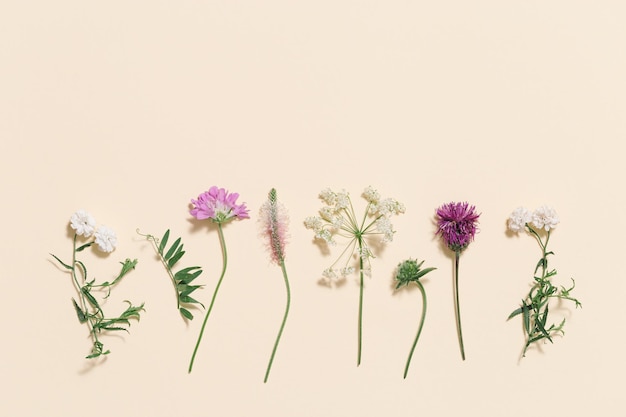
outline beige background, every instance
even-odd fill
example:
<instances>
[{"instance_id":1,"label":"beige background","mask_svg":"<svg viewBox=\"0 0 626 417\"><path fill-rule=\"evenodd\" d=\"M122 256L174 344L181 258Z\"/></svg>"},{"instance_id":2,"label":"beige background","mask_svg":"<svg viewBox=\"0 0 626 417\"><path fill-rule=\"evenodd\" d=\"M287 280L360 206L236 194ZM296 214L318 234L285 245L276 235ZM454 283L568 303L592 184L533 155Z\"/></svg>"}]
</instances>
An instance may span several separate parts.
<instances>
[{"instance_id":1,"label":"beige background","mask_svg":"<svg viewBox=\"0 0 626 417\"><path fill-rule=\"evenodd\" d=\"M623 142L626 132L626 8L621 1L249 1L54 1L1 2L0 10L0 120L3 221L0 361L2 380L1 416L203 416L486 415L490 416L569 415L624 416L623 232L625 223ZM363 364L356 368L356 320L358 288L354 279L335 289L317 285L320 273L335 257L322 254L301 222L320 208L317 192L326 187L347 190L356 198L367 184L405 203L407 213L395 219L396 239L375 259L365 295ZM128 334L103 339L113 353L99 366L85 360L90 344L71 307L72 285L48 253L70 257L69 216L81 207L118 232L119 248L107 258L88 257L88 266L98 279L108 279L124 257L139 258L137 269L120 284L106 306L113 312L123 307L122 299L146 302L146 313ZM203 265L201 301L209 301L221 267L217 233L190 221L188 202L213 184L238 192L251 209L252 219L226 226L229 266L192 375L185 372L203 315L186 326L175 311L173 289L149 246L134 233L136 228L159 235L168 228L185 239L185 265ZM512 238L505 233L505 218L519 204L534 208L544 203L556 207L562 220L551 241L559 284L574 276L583 310L554 310L555 318L567 316L566 336L517 362L523 340L520 322L504 321L526 291L540 250L529 237ZM438 204L468 199L481 213L481 232L461 259L461 298L467 361L461 361L455 334L452 298L452 259L433 237L433 213ZM276 187L292 218L287 263L294 296L291 312L268 384L261 381L285 304L280 270L271 264L257 235L256 213L270 187ZM406 381L401 376L422 304L417 290L393 293L393 270L399 261L415 256L438 268L425 282L429 300L428 317Z\"/></svg>"}]
</instances>

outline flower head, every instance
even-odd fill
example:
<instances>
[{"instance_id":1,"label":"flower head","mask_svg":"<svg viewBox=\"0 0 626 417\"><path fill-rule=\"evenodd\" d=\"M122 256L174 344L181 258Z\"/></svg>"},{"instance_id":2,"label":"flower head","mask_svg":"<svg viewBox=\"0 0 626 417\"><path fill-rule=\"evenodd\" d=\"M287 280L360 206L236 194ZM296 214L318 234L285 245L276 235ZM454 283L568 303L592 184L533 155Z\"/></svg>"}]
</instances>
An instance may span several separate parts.
<instances>
[{"instance_id":1,"label":"flower head","mask_svg":"<svg viewBox=\"0 0 626 417\"><path fill-rule=\"evenodd\" d=\"M262 233L266 238L267 246L271 255L272 261L279 265L284 259L285 253L285 249L289 219L286 209L283 204L277 201L276 189L272 189L268 195L268 200L261 206L259 214L259 220L262 226Z\"/></svg>"},{"instance_id":2,"label":"flower head","mask_svg":"<svg viewBox=\"0 0 626 417\"><path fill-rule=\"evenodd\" d=\"M193 208L190 210L190 214L199 220L210 219L214 222L219 223L223 223L232 219L242 219L249 218L248 211L244 203L239 205L236 202L240 194L236 193L229 193L223 188L212 186L208 191L199 195L197 200L192 199Z\"/></svg>"},{"instance_id":3,"label":"flower head","mask_svg":"<svg viewBox=\"0 0 626 417\"><path fill-rule=\"evenodd\" d=\"M453 251L461 251L465 249L474 238L477 228L478 219L480 214L475 212L475 206L471 206L466 202L450 202L439 207L436 211L438 229L437 234L441 235L446 245Z\"/></svg>"},{"instance_id":4,"label":"flower head","mask_svg":"<svg viewBox=\"0 0 626 417\"><path fill-rule=\"evenodd\" d=\"M534 226L540 229L544 228L547 232L556 227L560 220L554 209L548 206L541 206L533 212L532 217L532 222Z\"/></svg>"},{"instance_id":5,"label":"flower head","mask_svg":"<svg viewBox=\"0 0 626 417\"><path fill-rule=\"evenodd\" d=\"M510 216L508 220L508 229L516 233L522 231L526 224L530 222L532 218L532 214L527 208L523 207L517 207Z\"/></svg>"},{"instance_id":6,"label":"flower head","mask_svg":"<svg viewBox=\"0 0 626 417\"><path fill-rule=\"evenodd\" d=\"M364 264L361 270L365 273L370 271L369 259L375 257L367 241L375 236L379 236L381 241L385 243L393 241L394 232L390 219L391 215L404 213L405 209L403 204L392 198L381 199L379 192L370 186L363 191L362 196L367 202L366 214L358 217L354 211L350 195L345 191L336 192L328 188L321 191L319 197L324 204L316 216L307 217L304 222L305 227L314 231L316 239L321 239L330 245L336 245L335 237L342 237L350 240L342 257L323 273L323 277L327 279L341 277L343 278L355 270L349 264L354 255L355 259L360 259ZM345 264L337 266L341 259L345 259Z\"/></svg>"},{"instance_id":7,"label":"flower head","mask_svg":"<svg viewBox=\"0 0 626 417\"><path fill-rule=\"evenodd\" d=\"M86 237L90 237L94 232L96 224L95 219L86 211L81 209L77 211L72 215L70 219L70 223L71 227L75 230L77 235L80 235Z\"/></svg>"},{"instance_id":8,"label":"flower head","mask_svg":"<svg viewBox=\"0 0 626 417\"><path fill-rule=\"evenodd\" d=\"M111 229L105 226L100 226L95 233L95 242L100 250L104 252L108 253L112 252L115 248L117 244L117 238L115 232Z\"/></svg>"}]
</instances>

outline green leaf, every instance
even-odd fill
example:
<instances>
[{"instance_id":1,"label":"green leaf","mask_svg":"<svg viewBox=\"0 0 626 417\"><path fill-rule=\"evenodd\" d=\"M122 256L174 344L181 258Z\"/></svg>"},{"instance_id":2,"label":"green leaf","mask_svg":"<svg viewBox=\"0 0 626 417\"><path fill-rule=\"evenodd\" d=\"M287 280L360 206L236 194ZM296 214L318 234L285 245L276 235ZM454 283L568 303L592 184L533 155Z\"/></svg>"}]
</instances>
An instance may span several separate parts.
<instances>
[{"instance_id":1,"label":"green leaf","mask_svg":"<svg viewBox=\"0 0 626 417\"><path fill-rule=\"evenodd\" d=\"M508 316L507 320L508 320L522 313L523 309L521 306L520 308L519 308L515 310Z\"/></svg>"},{"instance_id":2,"label":"green leaf","mask_svg":"<svg viewBox=\"0 0 626 417\"><path fill-rule=\"evenodd\" d=\"M182 307L178 309L182 315L186 318L190 320L193 320L193 314L188 310Z\"/></svg>"},{"instance_id":3,"label":"green leaf","mask_svg":"<svg viewBox=\"0 0 626 417\"><path fill-rule=\"evenodd\" d=\"M416 274L415 279L419 279L420 278L426 274L432 271L438 269L434 267L430 267L420 271ZM422 262L423 264L423 261Z\"/></svg>"},{"instance_id":4,"label":"green leaf","mask_svg":"<svg viewBox=\"0 0 626 417\"><path fill-rule=\"evenodd\" d=\"M69 270L70 270L74 269L70 266L61 261L58 257L53 254L49 254L52 256L64 267Z\"/></svg>"},{"instance_id":5,"label":"green leaf","mask_svg":"<svg viewBox=\"0 0 626 417\"><path fill-rule=\"evenodd\" d=\"M85 314L74 299L72 297L72 301L77 315L80 323L85 323L87 320L87 318Z\"/></svg>"},{"instance_id":6,"label":"green leaf","mask_svg":"<svg viewBox=\"0 0 626 417\"><path fill-rule=\"evenodd\" d=\"M89 302L92 306L99 310L101 310L101 309L97 301L89 291L88 287L83 287L82 286L81 291L85 296Z\"/></svg>"},{"instance_id":7,"label":"green leaf","mask_svg":"<svg viewBox=\"0 0 626 417\"><path fill-rule=\"evenodd\" d=\"M173 255L177 248L180 243L181 239L182 238L178 238L170 248L164 257L165 260L168 260Z\"/></svg>"},{"instance_id":8,"label":"green leaf","mask_svg":"<svg viewBox=\"0 0 626 417\"><path fill-rule=\"evenodd\" d=\"M199 303L198 301L191 297L187 295L181 295L180 298L179 298L182 303Z\"/></svg>"},{"instance_id":9,"label":"green leaf","mask_svg":"<svg viewBox=\"0 0 626 417\"><path fill-rule=\"evenodd\" d=\"M528 307L525 305L523 305L522 308L523 318L523 322L525 330L527 334L530 334L530 320Z\"/></svg>"},{"instance_id":10,"label":"green leaf","mask_svg":"<svg viewBox=\"0 0 626 417\"><path fill-rule=\"evenodd\" d=\"M168 267L171 269L185 253L186 252L181 250L183 246L182 244L179 248L179 250L173 257L169 259L168 263Z\"/></svg>"},{"instance_id":11,"label":"green leaf","mask_svg":"<svg viewBox=\"0 0 626 417\"><path fill-rule=\"evenodd\" d=\"M76 252L80 252L87 248L91 246L94 242L91 242L84 244L76 249Z\"/></svg>"},{"instance_id":12,"label":"green leaf","mask_svg":"<svg viewBox=\"0 0 626 417\"><path fill-rule=\"evenodd\" d=\"M167 243L169 237L170 231L169 229L168 229L161 240L158 251L158 253L162 255Z\"/></svg>"}]
</instances>

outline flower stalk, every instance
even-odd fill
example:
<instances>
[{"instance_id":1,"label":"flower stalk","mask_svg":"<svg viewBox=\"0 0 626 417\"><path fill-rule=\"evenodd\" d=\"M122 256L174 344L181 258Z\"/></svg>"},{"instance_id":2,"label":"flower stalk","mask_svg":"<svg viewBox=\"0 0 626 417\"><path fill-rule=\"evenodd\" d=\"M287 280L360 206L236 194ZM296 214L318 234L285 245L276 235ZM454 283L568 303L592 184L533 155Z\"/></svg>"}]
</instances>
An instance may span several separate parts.
<instances>
[{"instance_id":1,"label":"flower stalk","mask_svg":"<svg viewBox=\"0 0 626 417\"><path fill-rule=\"evenodd\" d=\"M215 303L216 298L226 272L228 260L227 251L223 230L223 224L237 219L238 220L250 218L245 203L237 205L238 193L230 193L223 188L212 186L209 190L199 195L197 200L192 199L192 208L189 213L198 220L203 220L205 219L217 224L219 240L222 254L222 270L200 330L191 358L188 369L188 373L192 372L194 363L205 329L208 319Z\"/></svg>"},{"instance_id":2,"label":"flower stalk","mask_svg":"<svg viewBox=\"0 0 626 417\"><path fill-rule=\"evenodd\" d=\"M264 384L268 380L278 346L283 333L288 316L291 302L291 292L285 262L285 251L287 236L288 223L289 221L286 209L277 199L277 194L276 190L272 188L268 194L268 200L261 206L259 214L259 221L261 225L261 233L265 239L270 256L272 262L280 266L285 283L286 293L286 303L284 315L273 347L264 377Z\"/></svg>"},{"instance_id":3,"label":"flower stalk","mask_svg":"<svg viewBox=\"0 0 626 417\"><path fill-rule=\"evenodd\" d=\"M318 196L325 204L319 211L319 215L306 218L304 222L306 228L314 231L316 239L320 239L326 244L332 246L336 245L335 237L340 237L347 240L347 244L331 266L322 273L323 281L329 285L335 280L344 279L356 270L353 266L354 258L358 256L359 282L359 296L357 330L357 366L361 364L362 350L364 286L364 275L371 275L371 264L370 259L374 257L369 240L375 237L382 237L382 243L387 243L392 241L395 232L389 218L393 215L404 213L405 209L403 204L392 198L382 199L377 191L371 187L367 187L362 194L363 198L368 202L360 223L356 214L349 194L345 191L335 192L329 189L324 189Z\"/></svg>"},{"instance_id":4,"label":"flower stalk","mask_svg":"<svg viewBox=\"0 0 626 417\"><path fill-rule=\"evenodd\" d=\"M438 227L437 234L440 235L444 243L450 250L454 252L454 283L453 287L454 297L455 317L458 341L462 360L465 360L465 353L462 330L459 297L459 260L461 254L473 240L478 229L477 225L480 214L476 212L475 207L470 205L466 202L461 203L457 202L451 202L441 206L436 210L437 226Z\"/></svg>"},{"instance_id":5,"label":"flower stalk","mask_svg":"<svg viewBox=\"0 0 626 417\"><path fill-rule=\"evenodd\" d=\"M419 262L416 260L410 259L403 262L398 265L396 279L398 283L395 289L399 289L402 285L407 285L412 282L416 284L422 296L422 312L419 323L417 333L410 350L406 363L404 371L403 378L406 379L411 361L413 355L424 325L427 308L427 301L425 289L420 281L421 278L428 273L436 269L437 268L432 267L421 269L424 261Z\"/></svg>"}]
</instances>

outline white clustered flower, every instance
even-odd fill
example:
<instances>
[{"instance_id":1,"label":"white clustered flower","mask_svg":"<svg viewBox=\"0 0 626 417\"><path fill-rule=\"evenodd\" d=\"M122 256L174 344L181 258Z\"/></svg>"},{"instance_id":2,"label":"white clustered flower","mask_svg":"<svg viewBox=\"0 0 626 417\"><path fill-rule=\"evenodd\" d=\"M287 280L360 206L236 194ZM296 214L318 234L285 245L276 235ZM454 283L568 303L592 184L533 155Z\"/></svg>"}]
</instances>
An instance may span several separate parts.
<instances>
[{"instance_id":1,"label":"white clustered flower","mask_svg":"<svg viewBox=\"0 0 626 417\"><path fill-rule=\"evenodd\" d=\"M318 230L322 229L323 225L322 220L321 218L314 216L310 216L312 217L307 217L304 222L305 228L313 230L317 232Z\"/></svg>"},{"instance_id":2,"label":"white clustered flower","mask_svg":"<svg viewBox=\"0 0 626 417\"><path fill-rule=\"evenodd\" d=\"M508 229L516 233L523 231L526 224L532 220L532 214L527 208L523 207L518 207L513 211L508 220Z\"/></svg>"},{"instance_id":3,"label":"white clustered flower","mask_svg":"<svg viewBox=\"0 0 626 417\"><path fill-rule=\"evenodd\" d=\"M86 211L81 209L77 211L72 215L70 219L70 223L71 227L75 230L77 235L80 235L86 237L90 237L94 232L96 224L95 219Z\"/></svg>"},{"instance_id":4,"label":"white clustered flower","mask_svg":"<svg viewBox=\"0 0 626 417\"><path fill-rule=\"evenodd\" d=\"M339 192L341 193L337 193L337 199L335 205L336 210L338 211L342 209L345 209L350 207L350 203L349 194L345 192Z\"/></svg>"},{"instance_id":5,"label":"white clustered flower","mask_svg":"<svg viewBox=\"0 0 626 417\"><path fill-rule=\"evenodd\" d=\"M377 204L380 199L380 196L377 190L376 190L370 186L369 186L364 190L363 195L363 196L367 202L374 204Z\"/></svg>"},{"instance_id":6,"label":"white clustered flower","mask_svg":"<svg viewBox=\"0 0 626 417\"><path fill-rule=\"evenodd\" d=\"M354 268L350 266L348 266L341 269L340 272L343 278L354 273Z\"/></svg>"},{"instance_id":7,"label":"white clustered flower","mask_svg":"<svg viewBox=\"0 0 626 417\"><path fill-rule=\"evenodd\" d=\"M338 195L329 188L325 188L327 189L322 190L320 194L319 193L319 198L323 201L328 205L330 206L336 203L337 196Z\"/></svg>"},{"instance_id":8,"label":"white clustered flower","mask_svg":"<svg viewBox=\"0 0 626 417\"><path fill-rule=\"evenodd\" d=\"M376 222L376 229L384 235L383 242L387 243L388 242L392 242L394 233L392 225L390 221L387 217L384 216L379 218Z\"/></svg>"},{"instance_id":9,"label":"white clustered flower","mask_svg":"<svg viewBox=\"0 0 626 417\"><path fill-rule=\"evenodd\" d=\"M554 209L548 206L541 206L533 212L532 217L532 221L533 225L540 229L543 228L547 231L556 227L560 220L559 219Z\"/></svg>"},{"instance_id":10,"label":"white clustered flower","mask_svg":"<svg viewBox=\"0 0 626 417\"><path fill-rule=\"evenodd\" d=\"M100 226L95 233L95 242L98 246L101 251L108 253L112 252L115 248L117 244L117 238L115 232L111 229L105 226Z\"/></svg>"},{"instance_id":11,"label":"white clustered flower","mask_svg":"<svg viewBox=\"0 0 626 417\"><path fill-rule=\"evenodd\" d=\"M336 279L337 277L337 275L335 271L331 268L328 268L324 270L322 274L323 276L324 277L328 279Z\"/></svg>"}]
</instances>

